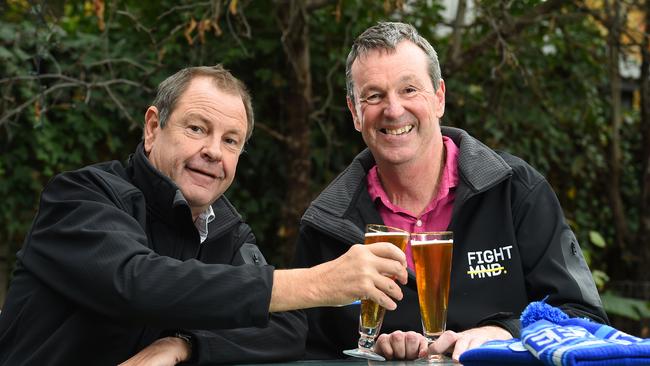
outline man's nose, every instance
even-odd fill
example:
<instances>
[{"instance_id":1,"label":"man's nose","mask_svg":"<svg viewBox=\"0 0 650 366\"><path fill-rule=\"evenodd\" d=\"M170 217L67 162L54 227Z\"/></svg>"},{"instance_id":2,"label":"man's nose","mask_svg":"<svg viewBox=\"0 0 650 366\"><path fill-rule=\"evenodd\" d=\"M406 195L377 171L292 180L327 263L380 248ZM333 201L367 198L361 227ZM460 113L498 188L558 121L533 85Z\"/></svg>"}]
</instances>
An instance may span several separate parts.
<instances>
[{"instance_id":1,"label":"man's nose","mask_svg":"<svg viewBox=\"0 0 650 366\"><path fill-rule=\"evenodd\" d=\"M386 103L384 110L384 115L389 118L393 119L397 119L404 113L404 109L401 98L394 93L389 93L386 98Z\"/></svg>"},{"instance_id":2,"label":"man's nose","mask_svg":"<svg viewBox=\"0 0 650 366\"><path fill-rule=\"evenodd\" d=\"M221 160L222 156L222 148L220 139L216 138L207 139L201 151L201 155L206 159L212 161L217 161Z\"/></svg>"}]
</instances>

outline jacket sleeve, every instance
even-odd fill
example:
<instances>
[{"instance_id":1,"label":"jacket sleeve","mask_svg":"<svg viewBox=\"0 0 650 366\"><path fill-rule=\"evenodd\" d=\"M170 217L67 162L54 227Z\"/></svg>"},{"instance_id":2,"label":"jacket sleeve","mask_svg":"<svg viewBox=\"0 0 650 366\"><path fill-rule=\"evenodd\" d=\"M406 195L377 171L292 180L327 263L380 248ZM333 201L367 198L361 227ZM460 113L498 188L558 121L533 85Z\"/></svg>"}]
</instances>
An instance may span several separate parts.
<instances>
[{"instance_id":1,"label":"jacket sleeve","mask_svg":"<svg viewBox=\"0 0 650 366\"><path fill-rule=\"evenodd\" d=\"M304 354L307 329L306 317L302 311L271 313L267 327L252 327L224 330L189 330L184 332L192 336L193 342L193 349L192 362L200 364L219 364L291 361L301 359ZM266 261L262 253L254 243L255 239L248 225L241 225L247 229L243 234L247 237L244 244L240 247L233 260L233 265L266 265Z\"/></svg>"},{"instance_id":2,"label":"jacket sleeve","mask_svg":"<svg viewBox=\"0 0 650 366\"><path fill-rule=\"evenodd\" d=\"M569 315L575 317L588 317L600 323L608 323L597 289L576 238L566 222L561 207L553 190L544 178L540 177L537 182L529 187L518 186L514 188L513 219L525 275L525 283L529 302L541 300L548 296L546 301L550 304L559 307ZM518 320L519 314L510 315L501 313L484 320L481 324L497 324L510 331L515 337L519 336L520 325Z\"/></svg>"},{"instance_id":3,"label":"jacket sleeve","mask_svg":"<svg viewBox=\"0 0 650 366\"><path fill-rule=\"evenodd\" d=\"M205 264L193 259L182 261L155 253L148 246L148 241L144 226L146 213L142 211L144 198L138 190L122 181L123 190L116 194L118 182L106 183L111 179L118 180L114 175L85 169L80 171L62 174L54 178L43 191L39 211L26 240L20 260L39 280L77 305L106 316L135 323L177 328L230 328L246 326L265 326L269 318L268 312L273 279L273 266ZM224 302L237 304L237 311L233 312L231 306L218 306Z\"/></svg>"},{"instance_id":4,"label":"jacket sleeve","mask_svg":"<svg viewBox=\"0 0 650 366\"><path fill-rule=\"evenodd\" d=\"M217 331L197 330L187 331L193 337L193 361L199 364L227 364L247 362L253 363L260 362L271 362L292 361L300 359L304 356L305 340L307 329L304 316L300 310L282 313L275 313L270 316L269 324L262 328L251 327Z\"/></svg>"}]
</instances>

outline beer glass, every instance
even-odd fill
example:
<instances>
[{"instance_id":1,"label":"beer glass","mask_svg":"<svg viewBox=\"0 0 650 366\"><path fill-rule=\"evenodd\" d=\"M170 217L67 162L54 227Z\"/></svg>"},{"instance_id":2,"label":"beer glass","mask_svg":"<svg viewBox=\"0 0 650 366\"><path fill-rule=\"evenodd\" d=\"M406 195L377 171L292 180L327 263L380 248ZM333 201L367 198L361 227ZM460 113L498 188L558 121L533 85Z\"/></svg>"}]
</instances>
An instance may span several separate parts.
<instances>
[{"instance_id":1,"label":"beer glass","mask_svg":"<svg viewBox=\"0 0 650 366\"><path fill-rule=\"evenodd\" d=\"M358 343L358 348L342 351L346 355L378 361L385 361L385 358L375 353L372 348L379 333L382 325L385 312L385 309L373 301L369 300L361 300L361 308L359 322L359 331L360 337ZM364 245L380 242L389 242L395 245L404 251L408 242L409 236L409 232L388 226L371 224L366 226Z\"/></svg>"},{"instance_id":2,"label":"beer glass","mask_svg":"<svg viewBox=\"0 0 650 366\"><path fill-rule=\"evenodd\" d=\"M434 341L445 331L452 259L453 239L453 232L430 232L428 233L410 233L410 240L415 269L423 333L429 344ZM451 359L440 354L431 354L420 360L429 363L447 362Z\"/></svg>"}]
</instances>

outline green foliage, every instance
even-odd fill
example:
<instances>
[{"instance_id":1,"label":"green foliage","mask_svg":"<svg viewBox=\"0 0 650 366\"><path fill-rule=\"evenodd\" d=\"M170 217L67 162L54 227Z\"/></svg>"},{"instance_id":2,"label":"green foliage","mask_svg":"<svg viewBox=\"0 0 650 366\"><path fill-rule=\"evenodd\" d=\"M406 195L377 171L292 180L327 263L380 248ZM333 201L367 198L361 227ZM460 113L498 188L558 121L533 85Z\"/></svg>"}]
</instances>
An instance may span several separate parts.
<instances>
[{"instance_id":1,"label":"green foliage","mask_svg":"<svg viewBox=\"0 0 650 366\"><path fill-rule=\"evenodd\" d=\"M601 289L605 287L610 278L609 277L606 273L600 270L593 270L592 272L592 276L596 285L598 289Z\"/></svg>"},{"instance_id":2,"label":"green foliage","mask_svg":"<svg viewBox=\"0 0 650 366\"><path fill-rule=\"evenodd\" d=\"M2 78L14 77L23 78L4 83L2 91L3 98L0 104L0 116L5 116L23 104L26 108L7 120L0 133L0 192L5 200L0 215L0 242L9 243L9 255L13 254L20 245L35 212L38 195L46 183L55 173L109 158L125 159L124 142L132 147L134 140L128 125L103 88L84 87L84 83L100 81L100 70L83 67L78 56L95 51L101 35L63 30L70 27L64 16L60 24L31 22L24 18L15 23L0 22L1 52L5 73ZM33 78L37 74L54 74L74 77L79 67L92 75L86 80L69 80L57 81L57 77L39 79ZM134 102L138 102L137 93L116 86L115 94L128 93ZM47 87L62 86L50 93L46 93ZM64 88L64 82L71 85Z\"/></svg>"},{"instance_id":3,"label":"green foliage","mask_svg":"<svg viewBox=\"0 0 650 366\"><path fill-rule=\"evenodd\" d=\"M589 231L589 236L591 243L597 247L602 248L604 248L606 245L605 239L603 238L601 234L596 231L591 230L593 231Z\"/></svg>"},{"instance_id":4,"label":"green foliage","mask_svg":"<svg viewBox=\"0 0 650 366\"><path fill-rule=\"evenodd\" d=\"M600 295L605 309L609 314L621 316L635 320L647 319L650 318L650 302L620 296L608 291Z\"/></svg>"}]
</instances>

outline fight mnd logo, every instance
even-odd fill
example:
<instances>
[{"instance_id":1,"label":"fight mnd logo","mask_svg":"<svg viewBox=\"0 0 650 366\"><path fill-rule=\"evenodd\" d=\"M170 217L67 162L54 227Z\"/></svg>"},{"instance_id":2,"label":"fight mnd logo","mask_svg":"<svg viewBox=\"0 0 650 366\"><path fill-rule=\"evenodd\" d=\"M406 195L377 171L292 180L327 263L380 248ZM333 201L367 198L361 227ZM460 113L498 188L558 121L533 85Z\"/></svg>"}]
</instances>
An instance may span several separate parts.
<instances>
[{"instance_id":1,"label":"fight mnd logo","mask_svg":"<svg viewBox=\"0 0 650 366\"><path fill-rule=\"evenodd\" d=\"M511 251L512 247L511 245L488 250L468 252L467 254L469 270L467 272L471 279L477 278L482 279L488 277L495 277L507 273L507 270L503 263L512 259Z\"/></svg>"}]
</instances>

